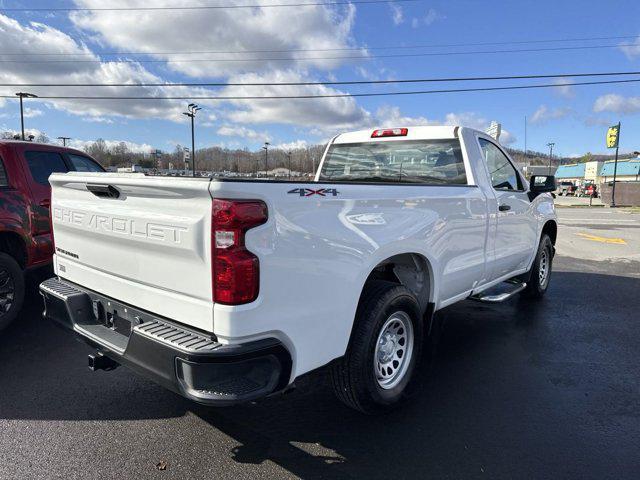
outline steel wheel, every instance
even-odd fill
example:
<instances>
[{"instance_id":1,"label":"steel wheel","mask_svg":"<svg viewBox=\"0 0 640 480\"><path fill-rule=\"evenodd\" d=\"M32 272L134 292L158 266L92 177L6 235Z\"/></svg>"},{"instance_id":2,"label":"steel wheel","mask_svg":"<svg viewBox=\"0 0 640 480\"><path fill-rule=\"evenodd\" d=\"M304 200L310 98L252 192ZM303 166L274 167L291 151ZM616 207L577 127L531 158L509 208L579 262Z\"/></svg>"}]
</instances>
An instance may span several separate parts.
<instances>
[{"instance_id":1,"label":"steel wheel","mask_svg":"<svg viewBox=\"0 0 640 480\"><path fill-rule=\"evenodd\" d=\"M414 344L413 326L409 315L402 311L397 311L390 316L384 324L377 339L374 357L374 366L376 378L379 386L385 390L392 389L402 381L410 365Z\"/></svg>"},{"instance_id":2,"label":"steel wheel","mask_svg":"<svg viewBox=\"0 0 640 480\"><path fill-rule=\"evenodd\" d=\"M549 255L546 248L542 250L540 257L538 273L539 279L539 284L541 288L545 287L549 277Z\"/></svg>"},{"instance_id":3,"label":"steel wheel","mask_svg":"<svg viewBox=\"0 0 640 480\"><path fill-rule=\"evenodd\" d=\"M15 284L11 275L8 270L4 269L0 269L0 317L4 316L10 309L13 304L15 296Z\"/></svg>"}]
</instances>

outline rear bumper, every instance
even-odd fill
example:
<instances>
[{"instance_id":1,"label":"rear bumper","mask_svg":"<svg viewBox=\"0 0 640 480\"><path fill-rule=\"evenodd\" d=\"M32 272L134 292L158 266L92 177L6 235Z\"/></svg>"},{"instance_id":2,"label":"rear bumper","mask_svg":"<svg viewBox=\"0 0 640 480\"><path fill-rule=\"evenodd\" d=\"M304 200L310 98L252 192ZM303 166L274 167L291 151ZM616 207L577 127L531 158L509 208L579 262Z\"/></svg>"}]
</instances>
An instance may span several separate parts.
<instances>
[{"instance_id":1,"label":"rear bumper","mask_svg":"<svg viewBox=\"0 0 640 480\"><path fill-rule=\"evenodd\" d=\"M83 340L117 363L126 366L161 385L196 402L209 405L228 405L254 400L283 389L288 385L291 369L291 356L278 339L267 339L235 345L224 345L217 342L215 338L93 292L61 279L53 278L42 283L39 288L45 303L44 316L74 332Z\"/></svg>"}]
</instances>

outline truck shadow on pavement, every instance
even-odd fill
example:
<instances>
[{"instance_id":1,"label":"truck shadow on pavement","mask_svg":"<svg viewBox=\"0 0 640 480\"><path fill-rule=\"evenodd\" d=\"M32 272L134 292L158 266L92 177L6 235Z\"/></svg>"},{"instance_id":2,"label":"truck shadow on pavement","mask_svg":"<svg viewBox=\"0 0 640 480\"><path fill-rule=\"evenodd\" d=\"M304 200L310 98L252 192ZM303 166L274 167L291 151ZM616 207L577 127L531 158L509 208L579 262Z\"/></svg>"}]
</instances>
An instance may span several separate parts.
<instances>
[{"instance_id":1,"label":"truck shadow on pavement","mask_svg":"<svg viewBox=\"0 0 640 480\"><path fill-rule=\"evenodd\" d=\"M197 406L122 369L109 373L90 373L84 359L91 350L39 318L41 307L38 294L31 292L23 318L0 335L0 419L73 420L137 420L185 417L197 423L197 434L189 435L188 425L177 433L185 452L190 452L206 465L207 458L230 457L237 466L268 464L302 478L405 477L527 477L576 476L607 477L614 467L621 478L631 471L640 440L638 356L640 349L640 279L613 275L555 271L552 286L544 302L528 302L516 299L495 306L466 301L438 312L444 327L432 370L423 365L421 384L411 402L399 411L380 417L366 417L343 406L334 397L324 377L289 394L273 397L252 405L218 409ZM144 433L131 433L135 438L121 440L125 456L127 442L144 442ZM171 464L194 462L183 458L168 458ZM227 437L225 451L220 451L220 433Z\"/></svg>"}]
</instances>

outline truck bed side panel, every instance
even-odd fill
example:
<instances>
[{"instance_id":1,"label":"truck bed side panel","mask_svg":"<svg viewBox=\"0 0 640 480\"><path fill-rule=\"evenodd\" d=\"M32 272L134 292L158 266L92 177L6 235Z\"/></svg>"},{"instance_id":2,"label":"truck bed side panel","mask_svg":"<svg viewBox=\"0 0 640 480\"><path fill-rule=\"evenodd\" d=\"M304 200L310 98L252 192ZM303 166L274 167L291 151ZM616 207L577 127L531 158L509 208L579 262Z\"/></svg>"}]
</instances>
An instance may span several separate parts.
<instances>
[{"instance_id":1,"label":"truck bed side panel","mask_svg":"<svg viewBox=\"0 0 640 480\"><path fill-rule=\"evenodd\" d=\"M431 300L438 304L471 290L484 274L487 213L484 195L478 188L471 186L434 186L270 183L264 182L211 182L211 194L216 198L263 199L269 207L269 221L247 233L247 247L260 258L260 297L252 304L237 307L215 306L215 334L223 341L238 342L256 335L280 337L294 353L294 375L302 374L345 354L357 305L366 278L378 263L397 254L411 252L420 254L429 261L437 282L432 286ZM336 194L300 196L299 188L336 190Z\"/></svg>"}]
</instances>

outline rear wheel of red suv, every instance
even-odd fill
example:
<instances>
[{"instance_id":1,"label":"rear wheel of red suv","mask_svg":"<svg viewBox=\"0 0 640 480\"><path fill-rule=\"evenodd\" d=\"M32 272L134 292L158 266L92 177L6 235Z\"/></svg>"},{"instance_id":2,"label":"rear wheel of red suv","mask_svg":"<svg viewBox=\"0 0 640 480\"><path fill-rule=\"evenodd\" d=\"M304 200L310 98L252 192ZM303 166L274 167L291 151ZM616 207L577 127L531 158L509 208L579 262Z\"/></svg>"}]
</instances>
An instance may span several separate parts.
<instances>
[{"instance_id":1,"label":"rear wheel of red suv","mask_svg":"<svg viewBox=\"0 0 640 480\"><path fill-rule=\"evenodd\" d=\"M2 330L12 322L16 317L21 309L24 298L25 283L24 280L24 273L16 261L10 256L4 253L0 253L0 330Z\"/></svg>"}]
</instances>

